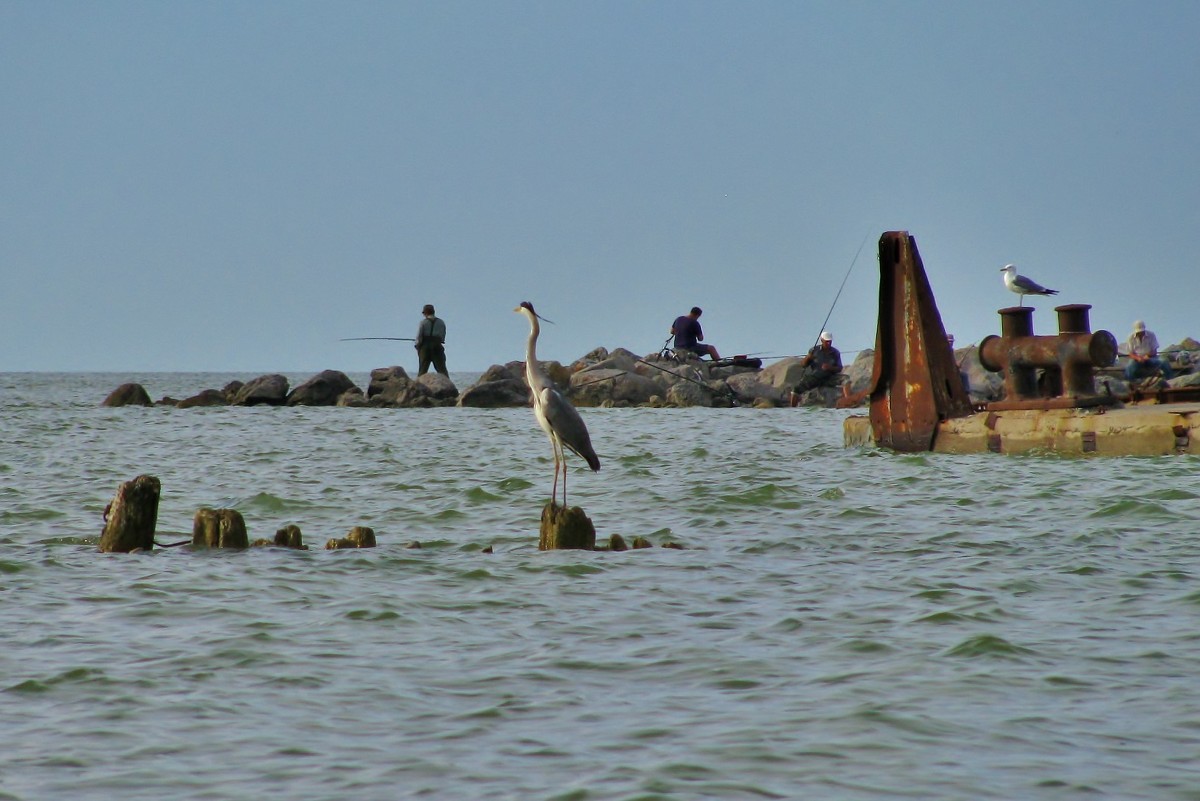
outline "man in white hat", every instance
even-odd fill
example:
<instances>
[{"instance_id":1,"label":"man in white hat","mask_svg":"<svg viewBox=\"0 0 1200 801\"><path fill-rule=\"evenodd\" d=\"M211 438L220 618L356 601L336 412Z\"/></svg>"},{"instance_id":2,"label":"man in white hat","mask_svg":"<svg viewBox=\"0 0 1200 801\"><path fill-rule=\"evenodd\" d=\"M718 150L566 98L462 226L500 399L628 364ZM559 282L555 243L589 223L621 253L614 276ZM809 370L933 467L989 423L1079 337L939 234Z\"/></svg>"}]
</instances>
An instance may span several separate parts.
<instances>
[{"instance_id":1,"label":"man in white hat","mask_svg":"<svg viewBox=\"0 0 1200 801\"><path fill-rule=\"evenodd\" d=\"M1151 375L1156 371L1161 371L1164 380L1169 380L1174 375L1167 360L1158 357L1159 344L1155 334L1147 329L1143 321L1138 320L1133 323L1133 331L1126 344L1129 360L1125 370L1125 378L1131 382L1143 377Z\"/></svg>"},{"instance_id":2,"label":"man in white hat","mask_svg":"<svg viewBox=\"0 0 1200 801\"><path fill-rule=\"evenodd\" d=\"M792 407L797 405L803 393L817 387L835 382L842 369L840 353L832 344L833 338L829 331L821 331L818 344L811 349L801 362L805 370L796 386L790 393L789 402Z\"/></svg>"}]
</instances>

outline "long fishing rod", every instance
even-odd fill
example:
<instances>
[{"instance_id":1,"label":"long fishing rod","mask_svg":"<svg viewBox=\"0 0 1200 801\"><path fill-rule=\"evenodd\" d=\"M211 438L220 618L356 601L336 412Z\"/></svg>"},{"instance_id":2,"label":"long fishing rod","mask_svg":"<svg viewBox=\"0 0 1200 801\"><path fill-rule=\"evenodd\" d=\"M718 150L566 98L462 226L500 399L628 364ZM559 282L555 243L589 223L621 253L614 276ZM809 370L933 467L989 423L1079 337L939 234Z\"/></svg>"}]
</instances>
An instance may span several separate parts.
<instances>
[{"instance_id":1,"label":"long fishing rod","mask_svg":"<svg viewBox=\"0 0 1200 801\"><path fill-rule=\"evenodd\" d=\"M828 312L819 330L824 331L827 324L838 301L846 283L853 269L862 250L870 236L870 231L868 231L858 249L851 264L842 281L838 291ZM820 337L818 336L814 343L814 347L819 344Z\"/></svg>"},{"instance_id":2,"label":"long fishing rod","mask_svg":"<svg viewBox=\"0 0 1200 801\"><path fill-rule=\"evenodd\" d=\"M353 337L351 338L343 338L338 341L353 341L376 340L401 341L415 341L415 338L395 337Z\"/></svg>"}]
</instances>

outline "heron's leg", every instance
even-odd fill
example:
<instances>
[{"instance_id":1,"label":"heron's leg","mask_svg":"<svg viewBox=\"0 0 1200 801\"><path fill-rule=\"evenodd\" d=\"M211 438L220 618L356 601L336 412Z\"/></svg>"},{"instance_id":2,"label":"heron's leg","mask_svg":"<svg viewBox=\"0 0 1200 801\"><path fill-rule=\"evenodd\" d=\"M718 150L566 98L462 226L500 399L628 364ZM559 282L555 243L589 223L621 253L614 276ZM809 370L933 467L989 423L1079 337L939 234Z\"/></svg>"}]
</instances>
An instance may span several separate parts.
<instances>
[{"instance_id":1,"label":"heron's leg","mask_svg":"<svg viewBox=\"0 0 1200 801\"><path fill-rule=\"evenodd\" d=\"M560 445L558 437L551 436L552 449L554 462L554 479L552 487L552 494L551 499L553 504L557 504L557 486L561 459L560 454Z\"/></svg>"},{"instance_id":2,"label":"heron's leg","mask_svg":"<svg viewBox=\"0 0 1200 801\"><path fill-rule=\"evenodd\" d=\"M567 508L567 471L568 465L565 457L565 453L564 451L562 461L563 483L564 488L563 499L563 509Z\"/></svg>"}]
</instances>

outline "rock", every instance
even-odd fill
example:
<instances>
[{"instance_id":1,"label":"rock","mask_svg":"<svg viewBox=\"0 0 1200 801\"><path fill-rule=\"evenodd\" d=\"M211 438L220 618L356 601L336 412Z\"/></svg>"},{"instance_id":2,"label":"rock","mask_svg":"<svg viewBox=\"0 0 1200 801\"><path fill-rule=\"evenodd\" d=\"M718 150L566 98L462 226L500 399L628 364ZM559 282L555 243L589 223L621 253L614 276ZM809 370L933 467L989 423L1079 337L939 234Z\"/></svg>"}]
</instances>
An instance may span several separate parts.
<instances>
[{"instance_id":1,"label":"rock","mask_svg":"<svg viewBox=\"0 0 1200 801\"><path fill-rule=\"evenodd\" d=\"M648 403L651 397L661 392L661 387L653 380L635 373L619 369L601 368L591 368L575 373L571 378L570 399L578 406L597 406L604 404L628 406Z\"/></svg>"},{"instance_id":2,"label":"rock","mask_svg":"<svg viewBox=\"0 0 1200 801\"><path fill-rule=\"evenodd\" d=\"M797 406L813 406L829 408L836 408L840 399L844 396L840 381L845 377L839 374L839 381L832 384L822 385L801 393Z\"/></svg>"},{"instance_id":3,"label":"rock","mask_svg":"<svg viewBox=\"0 0 1200 801\"><path fill-rule=\"evenodd\" d=\"M354 386L344 392L337 400L337 406L342 407L364 407L368 406L367 400L361 389L356 386Z\"/></svg>"},{"instance_id":4,"label":"rock","mask_svg":"<svg viewBox=\"0 0 1200 801\"><path fill-rule=\"evenodd\" d=\"M347 375L337 370L325 370L311 378L288 393L285 402L287 406L332 406L336 404L340 396L355 385Z\"/></svg>"},{"instance_id":5,"label":"rock","mask_svg":"<svg viewBox=\"0 0 1200 801\"><path fill-rule=\"evenodd\" d=\"M769 383L762 381L760 372L747 372L730 376L725 383L737 399L739 403L757 406L759 401L765 401L771 405L778 405L784 403L786 399L786 394Z\"/></svg>"},{"instance_id":6,"label":"rock","mask_svg":"<svg viewBox=\"0 0 1200 801\"><path fill-rule=\"evenodd\" d=\"M425 386L429 391L431 396L437 401L447 402L446 405L453 405L459 394L458 389L449 377L435 372L430 372L417 378L417 382Z\"/></svg>"},{"instance_id":7,"label":"rock","mask_svg":"<svg viewBox=\"0 0 1200 801\"><path fill-rule=\"evenodd\" d=\"M522 374L513 371L509 366L501 365L492 365L484 372L476 383L478 384L504 380L521 379Z\"/></svg>"},{"instance_id":8,"label":"rock","mask_svg":"<svg viewBox=\"0 0 1200 801\"><path fill-rule=\"evenodd\" d=\"M955 359L959 366L960 372L966 373L969 387L969 397L973 403L984 403L1002 399L1005 393L1003 373L990 371L984 368L979 358L979 349L973 346L968 348L955 351Z\"/></svg>"},{"instance_id":9,"label":"rock","mask_svg":"<svg viewBox=\"0 0 1200 801\"><path fill-rule=\"evenodd\" d=\"M288 393L289 381L281 374L269 374L255 378L238 389L232 402L235 405L246 406L265 405L280 406L284 404Z\"/></svg>"},{"instance_id":10,"label":"rock","mask_svg":"<svg viewBox=\"0 0 1200 801\"><path fill-rule=\"evenodd\" d=\"M238 380L233 380L226 384L226 386L222 389L222 393L225 397L228 403L232 403L238 393L244 385L244 383Z\"/></svg>"},{"instance_id":11,"label":"rock","mask_svg":"<svg viewBox=\"0 0 1200 801\"><path fill-rule=\"evenodd\" d=\"M786 394L798 383L804 372L800 357L786 357L763 369L760 375L760 380L767 383Z\"/></svg>"},{"instance_id":12,"label":"rock","mask_svg":"<svg viewBox=\"0 0 1200 801\"><path fill-rule=\"evenodd\" d=\"M380 392L369 399L368 405L372 407L395 408L428 408L438 405L429 389L426 385L407 378L398 378L388 381Z\"/></svg>"},{"instance_id":13,"label":"rock","mask_svg":"<svg viewBox=\"0 0 1200 801\"><path fill-rule=\"evenodd\" d=\"M849 367L844 367L843 372L845 378L844 385L850 394L862 393L869 385L874 371L874 349L866 349L861 351Z\"/></svg>"},{"instance_id":14,"label":"rock","mask_svg":"<svg viewBox=\"0 0 1200 801\"><path fill-rule=\"evenodd\" d=\"M368 400L381 392L390 381L398 379L403 379L408 380L409 376L403 368L399 366L392 366L384 368L377 368L371 371L367 394Z\"/></svg>"},{"instance_id":15,"label":"rock","mask_svg":"<svg viewBox=\"0 0 1200 801\"><path fill-rule=\"evenodd\" d=\"M458 399L457 405L461 407L490 408L519 407L531 405L530 392L522 379L505 379L500 380L477 383L463 392Z\"/></svg>"},{"instance_id":16,"label":"rock","mask_svg":"<svg viewBox=\"0 0 1200 801\"><path fill-rule=\"evenodd\" d=\"M221 548L244 549L250 547L245 524L242 514L233 509L223 509L201 508L194 514L192 547L197 548Z\"/></svg>"},{"instance_id":17,"label":"rock","mask_svg":"<svg viewBox=\"0 0 1200 801\"><path fill-rule=\"evenodd\" d=\"M610 354L606 348L601 346L594 349L585 354L570 365L570 372L576 372L597 364L608 358Z\"/></svg>"},{"instance_id":18,"label":"rock","mask_svg":"<svg viewBox=\"0 0 1200 801\"><path fill-rule=\"evenodd\" d=\"M684 407L690 407L694 406L713 407L713 392L705 386L688 381L681 381L670 386L666 394L666 400L668 404Z\"/></svg>"},{"instance_id":19,"label":"rock","mask_svg":"<svg viewBox=\"0 0 1200 801\"><path fill-rule=\"evenodd\" d=\"M1178 387L1189 387L1200 386L1200 373L1192 373L1185 375L1176 377L1167 382L1168 386L1173 388Z\"/></svg>"},{"instance_id":20,"label":"rock","mask_svg":"<svg viewBox=\"0 0 1200 801\"><path fill-rule=\"evenodd\" d=\"M222 391L214 389L205 389L198 394L177 402L175 407L182 409L198 407L225 406L230 405L229 399L226 393Z\"/></svg>"},{"instance_id":21,"label":"rock","mask_svg":"<svg viewBox=\"0 0 1200 801\"><path fill-rule=\"evenodd\" d=\"M622 536L618 533L610 534L609 545L609 550L615 552L622 552L628 550L628 546Z\"/></svg>"},{"instance_id":22,"label":"rock","mask_svg":"<svg viewBox=\"0 0 1200 801\"><path fill-rule=\"evenodd\" d=\"M161 488L159 479L149 475L142 475L120 485L114 498L105 511L105 525L99 541L99 551L104 552L119 552L126 553L136 550L152 550Z\"/></svg>"},{"instance_id":23,"label":"rock","mask_svg":"<svg viewBox=\"0 0 1200 801\"><path fill-rule=\"evenodd\" d=\"M574 369L581 362L577 361L571 365L576 374L581 371L588 371L608 369L616 369L629 372L634 371L640 357L623 348L618 348L606 357L581 368Z\"/></svg>"},{"instance_id":24,"label":"rock","mask_svg":"<svg viewBox=\"0 0 1200 801\"><path fill-rule=\"evenodd\" d=\"M114 407L120 407L131 405L144 406L148 407L154 405L149 395L143 386L137 383L127 383L121 385L108 395L101 406Z\"/></svg>"}]
</instances>

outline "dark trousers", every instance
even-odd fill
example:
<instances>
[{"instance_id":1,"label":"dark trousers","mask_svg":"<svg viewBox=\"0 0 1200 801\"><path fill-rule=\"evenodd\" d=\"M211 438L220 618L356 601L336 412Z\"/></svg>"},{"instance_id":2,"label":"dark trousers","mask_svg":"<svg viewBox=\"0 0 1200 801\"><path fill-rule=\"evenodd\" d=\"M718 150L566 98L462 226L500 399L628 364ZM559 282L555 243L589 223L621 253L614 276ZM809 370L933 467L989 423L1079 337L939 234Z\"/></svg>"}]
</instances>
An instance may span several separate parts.
<instances>
[{"instance_id":1,"label":"dark trousers","mask_svg":"<svg viewBox=\"0 0 1200 801\"><path fill-rule=\"evenodd\" d=\"M425 342L418 347L419 365L418 375L423 375L427 373L431 364L438 373L448 376L446 365L444 345L439 342Z\"/></svg>"},{"instance_id":2,"label":"dark trousers","mask_svg":"<svg viewBox=\"0 0 1200 801\"><path fill-rule=\"evenodd\" d=\"M810 366L805 370L797 384L792 391L799 395L805 392L820 386L831 383L836 379L838 373L818 369Z\"/></svg>"}]
</instances>

